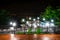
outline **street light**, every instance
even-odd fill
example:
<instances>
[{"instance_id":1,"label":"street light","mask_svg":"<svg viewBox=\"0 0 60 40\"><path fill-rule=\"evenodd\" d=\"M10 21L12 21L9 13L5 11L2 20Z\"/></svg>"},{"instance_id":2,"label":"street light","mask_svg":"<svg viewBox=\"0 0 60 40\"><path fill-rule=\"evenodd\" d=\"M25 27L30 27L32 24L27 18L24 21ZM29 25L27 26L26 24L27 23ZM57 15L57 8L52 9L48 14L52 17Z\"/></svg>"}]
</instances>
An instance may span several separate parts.
<instances>
[{"instance_id":1,"label":"street light","mask_svg":"<svg viewBox=\"0 0 60 40\"><path fill-rule=\"evenodd\" d=\"M13 27L17 25L16 24L15 21L12 25Z\"/></svg>"},{"instance_id":2,"label":"street light","mask_svg":"<svg viewBox=\"0 0 60 40\"><path fill-rule=\"evenodd\" d=\"M33 24L34 29L35 28L37 27L36 22L33 23Z\"/></svg>"},{"instance_id":3,"label":"street light","mask_svg":"<svg viewBox=\"0 0 60 40\"><path fill-rule=\"evenodd\" d=\"M14 30L14 27L10 27L10 30Z\"/></svg>"},{"instance_id":4,"label":"street light","mask_svg":"<svg viewBox=\"0 0 60 40\"><path fill-rule=\"evenodd\" d=\"M31 26L31 22L30 21L26 21L26 23L30 28Z\"/></svg>"},{"instance_id":5,"label":"street light","mask_svg":"<svg viewBox=\"0 0 60 40\"><path fill-rule=\"evenodd\" d=\"M54 26L56 25L54 25L54 21L55 20L51 19L51 24L50 22L51 27Z\"/></svg>"},{"instance_id":6,"label":"street light","mask_svg":"<svg viewBox=\"0 0 60 40\"><path fill-rule=\"evenodd\" d=\"M40 26L39 22L38 24L37 22L37 26Z\"/></svg>"},{"instance_id":7,"label":"street light","mask_svg":"<svg viewBox=\"0 0 60 40\"><path fill-rule=\"evenodd\" d=\"M26 24L29 24L29 21L26 21Z\"/></svg>"},{"instance_id":8,"label":"street light","mask_svg":"<svg viewBox=\"0 0 60 40\"><path fill-rule=\"evenodd\" d=\"M51 22L54 22L53 18L52 20L51 18Z\"/></svg>"},{"instance_id":9,"label":"street light","mask_svg":"<svg viewBox=\"0 0 60 40\"><path fill-rule=\"evenodd\" d=\"M45 27L49 27L49 22L46 22L45 25Z\"/></svg>"},{"instance_id":10,"label":"street light","mask_svg":"<svg viewBox=\"0 0 60 40\"><path fill-rule=\"evenodd\" d=\"M30 20L33 18L29 17L29 21Z\"/></svg>"},{"instance_id":11,"label":"street light","mask_svg":"<svg viewBox=\"0 0 60 40\"><path fill-rule=\"evenodd\" d=\"M36 21L35 17L33 20L34 21Z\"/></svg>"},{"instance_id":12,"label":"street light","mask_svg":"<svg viewBox=\"0 0 60 40\"><path fill-rule=\"evenodd\" d=\"M14 23L10 22L10 26L11 25Z\"/></svg>"},{"instance_id":13,"label":"street light","mask_svg":"<svg viewBox=\"0 0 60 40\"><path fill-rule=\"evenodd\" d=\"M43 21L45 21L45 18L43 18Z\"/></svg>"},{"instance_id":14,"label":"street light","mask_svg":"<svg viewBox=\"0 0 60 40\"><path fill-rule=\"evenodd\" d=\"M41 18L37 17L38 20Z\"/></svg>"},{"instance_id":15,"label":"street light","mask_svg":"<svg viewBox=\"0 0 60 40\"><path fill-rule=\"evenodd\" d=\"M50 23L51 28L52 27L55 26L54 23Z\"/></svg>"},{"instance_id":16,"label":"street light","mask_svg":"<svg viewBox=\"0 0 60 40\"><path fill-rule=\"evenodd\" d=\"M25 19L23 17L22 22L25 22Z\"/></svg>"},{"instance_id":17,"label":"street light","mask_svg":"<svg viewBox=\"0 0 60 40\"><path fill-rule=\"evenodd\" d=\"M25 26L26 20L24 18L21 20L23 24L22 25L22 29L24 32L25 34L25 28L26 24Z\"/></svg>"},{"instance_id":18,"label":"street light","mask_svg":"<svg viewBox=\"0 0 60 40\"><path fill-rule=\"evenodd\" d=\"M12 27L16 26L16 22L10 22L10 25L14 26Z\"/></svg>"},{"instance_id":19,"label":"street light","mask_svg":"<svg viewBox=\"0 0 60 40\"><path fill-rule=\"evenodd\" d=\"M15 26L17 25L16 22L10 22L10 25L12 25L12 27L10 27L10 30L14 31Z\"/></svg>"}]
</instances>

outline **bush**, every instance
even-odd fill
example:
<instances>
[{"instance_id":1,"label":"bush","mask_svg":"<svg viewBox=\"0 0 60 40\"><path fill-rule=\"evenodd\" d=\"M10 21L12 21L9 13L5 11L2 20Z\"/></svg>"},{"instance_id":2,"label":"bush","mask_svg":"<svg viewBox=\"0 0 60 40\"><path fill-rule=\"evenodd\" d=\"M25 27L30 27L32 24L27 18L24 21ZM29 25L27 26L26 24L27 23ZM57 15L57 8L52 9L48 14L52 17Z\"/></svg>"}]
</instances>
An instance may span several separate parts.
<instances>
[{"instance_id":1,"label":"bush","mask_svg":"<svg viewBox=\"0 0 60 40\"><path fill-rule=\"evenodd\" d=\"M31 28L29 28L27 32L27 34L31 34Z\"/></svg>"},{"instance_id":2,"label":"bush","mask_svg":"<svg viewBox=\"0 0 60 40\"><path fill-rule=\"evenodd\" d=\"M41 29L39 28L36 29L36 34L40 34L41 33Z\"/></svg>"}]
</instances>

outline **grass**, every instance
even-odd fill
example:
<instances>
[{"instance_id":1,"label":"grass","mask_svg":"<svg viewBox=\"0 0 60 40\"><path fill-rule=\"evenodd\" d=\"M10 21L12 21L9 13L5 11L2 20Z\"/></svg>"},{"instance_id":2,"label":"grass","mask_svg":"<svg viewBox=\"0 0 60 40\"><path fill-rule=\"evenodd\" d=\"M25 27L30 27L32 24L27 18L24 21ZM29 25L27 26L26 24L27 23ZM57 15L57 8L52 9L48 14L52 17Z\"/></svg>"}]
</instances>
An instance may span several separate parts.
<instances>
[{"instance_id":1,"label":"grass","mask_svg":"<svg viewBox=\"0 0 60 40\"><path fill-rule=\"evenodd\" d=\"M25 34L23 32L17 31L16 34Z\"/></svg>"}]
</instances>

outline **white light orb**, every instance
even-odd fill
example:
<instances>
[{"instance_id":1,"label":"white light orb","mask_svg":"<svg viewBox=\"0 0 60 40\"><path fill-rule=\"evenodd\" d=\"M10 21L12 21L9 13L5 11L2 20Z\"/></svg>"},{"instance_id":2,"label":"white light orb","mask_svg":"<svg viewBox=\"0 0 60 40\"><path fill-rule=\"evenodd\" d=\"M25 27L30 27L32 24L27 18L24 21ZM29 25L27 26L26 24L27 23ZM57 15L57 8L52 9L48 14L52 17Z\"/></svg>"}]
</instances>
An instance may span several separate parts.
<instances>
[{"instance_id":1,"label":"white light orb","mask_svg":"<svg viewBox=\"0 0 60 40\"><path fill-rule=\"evenodd\" d=\"M29 24L29 21L26 21L26 24Z\"/></svg>"},{"instance_id":2,"label":"white light orb","mask_svg":"<svg viewBox=\"0 0 60 40\"><path fill-rule=\"evenodd\" d=\"M33 18L29 17L29 21L30 20Z\"/></svg>"},{"instance_id":3,"label":"white light orb","mask_svg":"<svg viewBox=\"0 0 60 40\"><path fill-rule=\"evenodd\" d=\"M51 22L54 22L53 18L52 20L51 18Z\"/></svg>"},{"instance_id":4,"label":"white light orb","mask_svg":"<svg viewBox=\"0 0 60 40\"><path fill-rule=\"evenodd\" d=\"M13 26L16 26L16 23L14 21Z\"/></svg>"},{"instance_id":5,"label":"white light orb","mask_svg":"<svg viewBox=\"0 0 60 40\"><path fill-rule=\"evenodd\" d=\"M33 27L36 28L37 27L36 23L33 23Z\"/></svg>"},{"instance_id":6,"label":"white light orb","mask_svg":"<svg viewBox=\"0 0 60 40\"><path fill-rule=\"evenodd\" d=\"M35 17L33 20L34 21L36 21Z\"/></svg>"},{"instance_id":7,"label":"white light orb","mask_svg":"<svg viewBox=\"0 0 60 40\"><path fill-rule=\"evenodd\" d=\"M37 19L40 19L38 16Z\"/></svg>"},{"instance_id":8,"label":"white light orb","mask_svg":"<svg viewBox=\"0 0 60 40\"><path fill-rule=\"evenodd\" d=\"M39 22L38 24L37 22L37 26L40 26Z\"/></svg>"},{"instance_id":9,"label":"white light orb","mask_svg":"<svg viewBox=\"0 0 60 40\"><path fill-rule=\"evenodd\" d=\"M11 25L14 23L10 22L10 26Z\"/></svg>"},{"instance_id":10,"label":"white light orb","mask_svg":"<svg viewBox=\"0 0 60 40\"><path fill-rule=\"evenodd\" d=\"M45 18L43 18L43 21L45 21Z\"/></svg>"},{"instance_id":11,"label":"white light orb","mask_svg":"<svg viewBox=\"0 0 60 40\"><path fill-rule=\"evenodd\" d=\"M22 19L22 22L25 22L25 19Z\"/></svg>"},{"instance_id":12,"label":"white light orb","mask_svg":"<svg viewBox=\"0 0 60 40\"><path fill-rule=\"evenodd\" d=\"M55 26L54 23L50 23L51 28L52 27Z\"/></svg>"},{"instance_id":13,"label":"white light orb","mask_svg":"<svg viewBox=\"0 0 60 40\"><path fill-rule=\"evenodd\" d=\"M29 27L31 27L31 24L28 24Z\"/></svg>"},{"instance_id":14,"label":"white light orb","mask_svg":"<svg viewBox=\"0 0 60 40\"><path fill-rule=\"evenodd\" d=\"M10 30L14 30L14 27L10 27Z\"/></svg>"},{"instance_id":15,"label":"white light orb","mask_svg":"<svg viewBox=\"0 0 60 40\"><path fill-rule=\"evenodd\" d=\"M49 27L49 22L46 22L45 27Z\"/></svg>"}]
</instances>

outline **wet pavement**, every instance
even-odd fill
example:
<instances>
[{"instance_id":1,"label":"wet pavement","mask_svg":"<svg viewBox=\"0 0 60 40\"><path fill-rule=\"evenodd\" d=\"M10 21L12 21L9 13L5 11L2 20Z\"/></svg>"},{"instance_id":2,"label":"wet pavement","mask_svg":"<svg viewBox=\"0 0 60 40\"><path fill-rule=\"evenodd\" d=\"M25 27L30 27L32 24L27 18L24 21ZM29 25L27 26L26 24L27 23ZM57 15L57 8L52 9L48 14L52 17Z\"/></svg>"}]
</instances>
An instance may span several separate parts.
<instances>
[{"instance_id":1,"label":"wet pavement","mask_svg":"<svg viewBox=\"0 0 60 40\"><path fill-rule=\"evenodd\" d=\"M60 34L30 34L32 35L28 34L30 35L24 34L0 34L0 40L60 40Z\"/></svg>"}]
</instances>

